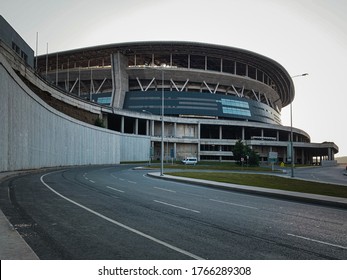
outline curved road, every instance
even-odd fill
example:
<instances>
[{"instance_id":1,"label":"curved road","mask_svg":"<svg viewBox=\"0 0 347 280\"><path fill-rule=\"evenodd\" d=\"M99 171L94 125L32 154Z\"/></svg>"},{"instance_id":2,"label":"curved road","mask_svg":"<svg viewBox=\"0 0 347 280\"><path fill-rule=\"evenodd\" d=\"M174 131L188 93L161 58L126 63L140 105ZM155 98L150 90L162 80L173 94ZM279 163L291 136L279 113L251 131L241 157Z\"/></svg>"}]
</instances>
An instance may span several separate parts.
<instances>
[{"instance_id":1,"label":"curved road","mask_svg":"<svg viewBox=\"0 0 347 280\"><path fill-rule=\"evenodd\" d=\"M27 175L8 180L1 185L0 194L2 209L16 228L41 259L242 259L347 259L347 210L326 207L202 187L150 178L146 176L146 171L134 170L128 164L119 166L96 166L75 168ZM11 200L7 199L8 188Z\"/></svg>"}]
</instances>

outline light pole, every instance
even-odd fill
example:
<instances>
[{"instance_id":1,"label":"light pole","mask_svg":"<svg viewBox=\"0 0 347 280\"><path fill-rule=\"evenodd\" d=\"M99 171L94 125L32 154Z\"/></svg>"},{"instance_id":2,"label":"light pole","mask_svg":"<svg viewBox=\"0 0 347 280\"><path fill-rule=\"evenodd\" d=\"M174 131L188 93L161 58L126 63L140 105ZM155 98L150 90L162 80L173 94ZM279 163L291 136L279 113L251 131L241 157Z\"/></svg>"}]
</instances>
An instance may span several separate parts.
<instances>
[{"instance_id":1,"label":"light pole","mask_svg":"<svg viewBox=\"0 0 347 280\"><path fill-rule=\"evenodd\" d=\"M294 155L293 138L293 131L292 114L292 102L294 101L291 101L290 106L290 115L291 137L291 156L291 176L293 179L294 175ZM302 73L304 74L295 75L290 78L293 78L300 77L309 75L307 74L309 73Z\"/></svg>"},{"instance_id":2,"label":"light pole","mask_svg":"<svg viewBox=\"0 0 347 280\"><path fill-rule=\"evenodd\" d=\"M161 105L161 163L160 172L160 176L164 176L164 70L162 70L162 88Z\"/></svg>"},{"instance_id":3,"label":"light pole","mask_svg":"<svg viewBox=\"0 0 347 280\"><path fill-rule=\"evenodd\" d=\"M151 160L154 148L154 143L152 147L152 141L150 141L149 158L148 166L152 165L151 164ZM149 122L148 125L147 129L148 133L151 139L151 131L150 131L152 123L151 125ZM150 114L152 116L154 115L149 111L143 109L142 111L143 113ZM146 121L148 122L148 120ZM153 124L154 125L154 122Z\"/></svg>"}]
</instances>

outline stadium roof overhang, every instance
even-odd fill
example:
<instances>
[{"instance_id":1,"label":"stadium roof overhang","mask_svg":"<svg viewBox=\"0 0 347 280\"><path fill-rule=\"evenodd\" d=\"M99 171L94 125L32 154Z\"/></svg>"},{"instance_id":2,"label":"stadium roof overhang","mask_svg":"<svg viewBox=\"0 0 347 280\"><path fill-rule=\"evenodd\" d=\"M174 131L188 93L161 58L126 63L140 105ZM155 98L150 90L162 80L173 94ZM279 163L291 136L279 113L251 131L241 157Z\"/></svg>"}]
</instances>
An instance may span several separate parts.
<instances>
[{"instance_id":1,"label":"stadium roof overhang","mask_svg":"<svg viewBox=\"0 0 347 280\"><path fill-rule=\"evenodd\" d=\"M246 50L238 48L204 43L171 41L151 41L147 42L139 42L121 43L98 46L84 48L48 54L50 64L55 65L57 55L60 63L69 62L71 66L75 62L86 61L97 58L110 58L111 54L119 51L125 55L129 56L136 53L146 54L168 52L182 54L193 54L219 57L232 60L236 60L243 63L251 65L263 71L268 75L275 84L277 91L282 103L282 108L288 105L293 101L295 94L294 85L291 77L283 66L277 62L265 56ZM46 55L40 55L38 59L39 68L44 69L46 61Z\"/></svg>"}]
</instances>

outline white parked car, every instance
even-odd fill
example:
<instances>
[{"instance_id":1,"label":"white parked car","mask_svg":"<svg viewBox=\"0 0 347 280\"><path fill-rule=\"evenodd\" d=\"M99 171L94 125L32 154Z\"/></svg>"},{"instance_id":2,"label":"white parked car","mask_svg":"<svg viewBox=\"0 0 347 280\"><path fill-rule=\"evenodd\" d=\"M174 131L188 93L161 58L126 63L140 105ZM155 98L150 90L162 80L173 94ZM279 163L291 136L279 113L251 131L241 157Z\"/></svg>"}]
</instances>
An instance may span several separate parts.
<instances>
[{"instance_id":1,"label":"white parked car","mask_svg":"<svg viewBox=\"0 0 347 280\"><path fill-rule=\"evenodd\" d=\"M197 163L197 158L195 157L186 157L186 158L182 160L182 163L186 165L196 165Z\"/></svg>"}]
</instances>

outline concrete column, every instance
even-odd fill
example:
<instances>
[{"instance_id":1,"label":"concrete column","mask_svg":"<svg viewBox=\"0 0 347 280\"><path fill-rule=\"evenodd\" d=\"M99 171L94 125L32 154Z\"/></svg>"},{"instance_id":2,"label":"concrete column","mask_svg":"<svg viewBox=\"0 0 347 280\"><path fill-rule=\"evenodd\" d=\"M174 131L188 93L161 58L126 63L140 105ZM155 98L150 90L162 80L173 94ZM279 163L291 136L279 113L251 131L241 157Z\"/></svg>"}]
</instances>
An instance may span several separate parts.
<instances>
[{"instance_id":1,"label":"concrete column","mask_svg":"<svg viewBox=\"0 0 347 280\"><path fill-rule=\"evenodd\" d=\"M121 119L121 133L124 133L124 116L122 116Z\"/></svg>"},{"instance_id":2,"label":"concrete column","mask_svg":"<svg viewBox=\"0 0 347 280\"><path fill-rule=\"evenodd\" d=\"M328 160L332 160L332 155L331 157L332 151L331 153L331 148L328 148Z\"/></svg>"},{"instance_id":3,"label":"concrete column","mask_svg":"<svg viewBox=\"0 0 347 280\"><path fill-rule=\"evenodd\" d=\"M261 137L263 140L264 134L264 129L261 129Z\"/></svg>"},{"instance_id":4,"label":"concrete column","mask_svg":"<svg viewBox=\"0 0 347 280\"><path fill-rule=\"evenodd\" d=\"M278 142L279 140L279 131L277 131L277 133L276 138Z\"/></svg>"},{"instance_id":5,"label":"concrete column","mask_svg":"<svg viewBox=\"0 0 347 280\"><path fill-rule=\"evenodd\" d=\"M242 127L242 140L245 140L245 127Z\"/></svg>"},{"instance_id":6,"label":"concrete column","mask_svg":"<svg viewBox=\"0 0 347 280\"><path fill-rule=\"evenodd\" d=\"M154 120L151 120L150 123L151 123L150 128L150 132L151 130L150 135L150 136L154 136L155 127L155 123Z\"/></svg>"},{"instance_id":7,"label":"concrete column","mask_svg":"<svg viewBox=\"0 0 347 280\"><path fill-rule=\"evenodd\" d=\"M197 154L197 158L199 162L200 160L200 150L201 146L200 142L201 126L200 122L198 122L198 128L197 135L198 141Z\"/></svg>"},{"instance_id":8,"label":"concrete column","mask_svg":"<svg viewBox=\"0 0 347 280\"><path fill-rule=\"evenodd\" d=\"M122 109L126 92L128 91L129 83L128 79L129 81L128 75L126 71L126 69L128 65L128 61L127 57L123 55L119 52L118 52L111 55L112 77L113 90L112 91L112 104L111 102L112 107Z\"/></svg>"},{"instance_id":9,"label":"concrete column","mask_svg":"<svg viewBox=\"0 0 347 280\"><path fill-rule=\"evenodd\" d=\"M174 153L174 158L176 161L177 156L176 155L177 146L176 142L173 143L174 147L173 145Z\"/></svg>"},{"instance_id":10,"label":"concrete column","mask_svg":"<svg viewBox=\"0 0 347 280\"><path fill-rule=\"evenodd\" d=\"M219 138L220 140L224 138L221 137L223 137L222 132L222 126L219 126Z\"/></svg>"},{"instance_id":11,"label":"concrete column","mask_svg":"<svg viewBox=\"0 0 347 280\"><path fill-rule=\"evenodd\" d=\"M201 125L199 121L198 123L198 127L197 136L198 140L200 140L201 129Z\"/></svg>"},{"instance_id":12,"label":"concrete column","mask_svg":"<svg viewBox=\"0 0 347 280\"><path fill-rule=\"evenodd\" d=\"M173 137L176 137L177 129L177 124L175 121L174 126Z\"/></svg>"},{"instance_id":13,"label":"concrete column","mask_svg":"<svg viewBox=\"0 0 347 280\"><path fill-rule=\"evenodd\" d=\"M136 118L135 121L135 134L138 135L138 118Z\"/></svg>"},{"instance_id":14,"label":"concrete column","mask_svg":"<svg viewBox=\"0 0 347 280\"><path fill-rule=\"evenodd\" d=\"M149 136L150 132L149 123L150 123L149 120L146 120L146 136Z\"/></svg>"}]
</instances>

